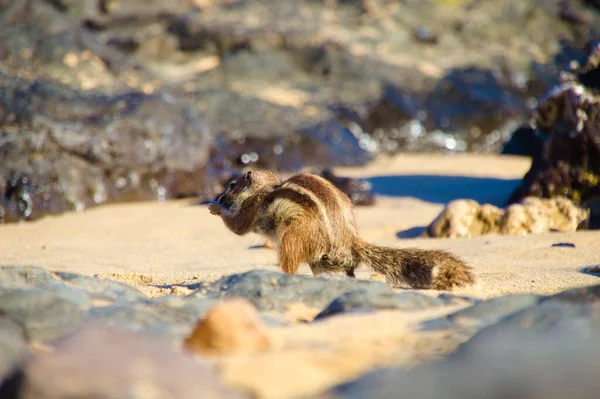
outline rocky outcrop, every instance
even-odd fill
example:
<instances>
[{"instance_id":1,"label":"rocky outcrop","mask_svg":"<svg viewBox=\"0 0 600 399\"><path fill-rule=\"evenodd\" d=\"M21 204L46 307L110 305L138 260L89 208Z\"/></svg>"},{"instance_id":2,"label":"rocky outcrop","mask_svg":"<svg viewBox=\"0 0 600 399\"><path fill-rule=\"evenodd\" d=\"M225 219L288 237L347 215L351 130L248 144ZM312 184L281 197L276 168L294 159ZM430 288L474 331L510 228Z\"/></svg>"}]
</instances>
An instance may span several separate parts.
<instances>
[{"instance_id":1,"label":"rocky outcrop","mask_svg":"<svg viewBox=\"0 0 600 399\"><path fill-rule=\"evenodd\" d=\"M539 102L532 127L521 130L520 134L528 135L532 150L532 166L523 179L521 186L515 191L510 199L511 204L529 196L548 198L566 197L583 207L590 209L589 227L593 229L600 228L600 120L598 116L600 112L600 45L596 45L587 61L582 65L574 64L569 72L562 75L561 83L548 92Z\"/></svg>"},{"instance_id":2,"label":"rocky outcrop","mask_svg":"<svg viewBox=\"0 0 600 399\"><path fill-rule=\"evenodd\" d=\"M445 237L449 238L472 237L488 234L519 235L537 234L554 231L563 232L569 232L588 227L589 210L576 205L569 199L562 197L547 199L528 197L519 202L502 209L490 204L480 204L472 200L456 200L449 203L433 222L427 227L425 235L429 237Z\"/></svg>"},{"instance_id":3,"label":"rocky outcrop","mask_svg":"<svg viewBox=\"0 0 600 399\"><path fill-rule=\"evenodd\" d=\"M307 166L363 165L379 152L416 151L496 151L516 124L529 117L526 104L556 83L559 71L572 60L583 60L585 43L593 37L600 18L589 6L574 2L565 10L554 1L540 1L535 7L511 0L502 3L388 2L252 1L177 1L169 3L138 1L13 1L0 1L0 87L0 221L31 220L45 214L82 209L107 202L196 196L206 200L216 194L231 175L249 166L291 171ZM522 48L535 49L533 56Z\"/></svg>"}]
</instances>

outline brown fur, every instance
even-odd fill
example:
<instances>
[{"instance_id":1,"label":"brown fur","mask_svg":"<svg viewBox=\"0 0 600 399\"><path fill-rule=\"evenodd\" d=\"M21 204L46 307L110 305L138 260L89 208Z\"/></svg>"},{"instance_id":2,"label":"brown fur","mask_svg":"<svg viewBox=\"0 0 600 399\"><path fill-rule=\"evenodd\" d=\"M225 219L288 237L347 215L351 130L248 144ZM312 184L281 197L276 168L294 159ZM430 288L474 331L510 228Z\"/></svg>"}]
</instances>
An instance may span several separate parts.
<instances>
[{"instance_id":1,"label":"brown fur","mask_svg":"<svg viewBox=\"0 0 600 399\"><path fill-rule=\"evenodd\" d=\"M314 275L326 272L343 272L353 277L355 269L363 262L386 277L389 284L398 287L425 288L444 290L473 284L475 280L470 267L457 257L444 251L410 248L402 249L377 246L363 241L359 236L350 199L326 179L310 174L298 174L282 183L271 171L252 171L233 181L225 192L209 208L212 213L220 216L228 228L239 236L251 231L261 234L277 246L281 270L294 275L304 261L308 263Z\"/></svg>"}]
</instances>

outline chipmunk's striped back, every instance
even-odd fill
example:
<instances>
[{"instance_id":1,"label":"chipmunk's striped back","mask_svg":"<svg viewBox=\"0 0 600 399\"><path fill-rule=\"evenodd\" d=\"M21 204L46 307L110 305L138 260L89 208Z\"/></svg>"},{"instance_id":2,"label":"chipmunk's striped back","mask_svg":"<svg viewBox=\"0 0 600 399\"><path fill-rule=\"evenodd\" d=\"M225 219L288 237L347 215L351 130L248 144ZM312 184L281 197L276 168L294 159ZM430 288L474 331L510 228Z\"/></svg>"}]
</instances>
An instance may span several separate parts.
<instances>
[{"instance_id":1,"label":"chipmunk's striped back","mask_svg":"<svg viewBox=\"0 0 600 399\"><path fill-rule=\"evenodd\" d=\"M358 234L351 201L348 196L323 177L305 173L296 175L282 182L270 171L251 171L233 183L219 199L219 204L232 204L230 209L222 209L218 211L228 228L240 235L252 231L265 235L276 244L279 254L281 268L288 273L296 273L301 263L307 262L315 275L325 272L343 271L350 276L354 276L354 270L363 262L385 276L392 285L408 287L446 289L473 283L474 279L469 266L456 257L446 252L382 247L365 242Z\"/></svg>"},{"instance_id":2,"label":"chipmunk's striped back","mask_svg":"<svg viewBox=\"0 0 600 399\"><path fill-rule=\"evenodd\" d=\"M348 197L327 180L311 174L299 174L285 181L266 196L264 203L264 211L258 221L259 229L276 242L281 241L289 241L294 237L300 239L303 235L299 230L310 232L310 236L305 238L311 245L305 245L307 250L312 253L312 262L319 262L324 255L331 255L351 257L350 247L353 237L357 234L352 213L352 206ZM347 223L348 218L353 223ZM293 244L303 246L301 243Z\"/></svg>"}]
</instances>

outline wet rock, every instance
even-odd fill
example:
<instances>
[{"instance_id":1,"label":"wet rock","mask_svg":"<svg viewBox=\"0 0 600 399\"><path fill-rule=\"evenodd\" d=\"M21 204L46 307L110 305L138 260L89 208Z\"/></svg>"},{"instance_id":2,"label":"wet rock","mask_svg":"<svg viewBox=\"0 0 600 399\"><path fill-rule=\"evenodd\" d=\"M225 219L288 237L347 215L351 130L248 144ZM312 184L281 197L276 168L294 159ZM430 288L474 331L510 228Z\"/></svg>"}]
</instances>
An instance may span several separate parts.
<instances>
[{"instance_id":1,"label":"wet rock","mask_svg":"<svg viewBox=\"0 0 600 399\"><path fill-rule=\"evenodd\" d=\"M350 291L343 294L332 302L322 311L314 319L319 320L338 314L361 312L371 312L379 310L388 310L397 309L410 311L459 303L461 300L457 297L441 295L437 297L433 297L421 294L417 292L403 292L399 293L374 289L364 289Z\"/></svg>"},{"instance_id":2,"label":"wet rock","mask_svg":"<svg viewBox=\"0 0 600 399\"><path fill-rule=\"evenodd\" d=\"M501 154L510 155L540 157L543 150L543 141L536 133L535 129L531 128L530 126L524 125L515 130L508 141L503 144Z\"/></svg>"},{"instance_id":3,"label":"wet rock","mask_svg":"<svg viewBox=\"0 0 600 399\"><path fill-rule=\"evenodd\" d=\"M430 4L351 1L325 2L294 0L284 3L272 0L212 2L179 0L168 4L140 1L4 1L0 11L0 85L3 89L0 111L0 221L32 220L43 215L81 209L109 202L196 196L207 199L214 195L228 175L248 166L290 171L307 167L366 164L375 153L405 151L495 151L515 123L520 125L527 112L525 105L557 81L559 74L585 42L598 36L595 30L582 28L599 25L600 17L582 5L561 10L555 1L540 1L533 17L530 9L517 0L503 0L501 5L478 2L451 7L441 1ZM536 48L536 60L518 48ZM491 45L481 47L480 37Z\"/></svg>"},{"instance_id":4,"label":"wet rock","mask_svg":"<svg viewBox=\"0 0 600 399\"><path fill-rule=\"evenodd\" d=\"M190 334L184 341L184 346L187 351L199 353L205 353L221 355L240 354L249 354L264 351L272 345L265 325L263 325L254 306L244 299L233 299L221 303L213 307L203 319L199 321Z\"/></svg>"},{"instance_id":5,"label":"wet rock","mask_svg":"<svg viewBox=\"0 0 600 399\"><path fill-rule=\"evenodd\" d=\"M118 199L162 199L196 194L202 185L203 174L199 172L208 159L209 132L197 112L168 95L148 95L136 92L113 96L105 95L88 95L47 82L38 81L32 83L0 74L0 80L4 91L0 103L5 119L1 122L9 133L8 140L0 150L3 156L0 165L0 201L4 220L31 219L48 212L56 212L67 209L81 210L88 206ZM18 129L29 125L30 133L23 135Z\"/></svg>"},{"instance_id":6,"label":"wet rock","mask_svg":"<svg viewBox=\"0 0 600 399\"><path fill-rule=\"evenodd\" d=\"M284 172L297 172L305 166L319 165L336 166L356 166L363 165L372 159L372 155L362 149L359 140L345 127L339 122L333 119L306 126L297 123L287 126L278 118L273 118L274 127L268 130L267 126L263 127L265 131L258 133L249 132L243 136L238 133L243 130L249 131L250 125L247 121L233 122L231 117L223 116L228 120L228 124L236 134L227 132L218 134L215 138L208 167L211 174L225 180L230 178L235 174L248 167ZM222 126L221 122L212 122L211 126ZM249 116L258 112L247 110Z\"/></svg>"},{"instance_id":7,"label":"wet rock","mask_svg":"<svg viewBox=\"0 0 600 399\"><path fill-rule=\"evenodd\" d=\"M0 386L2 386L3 381L22 363L29 354L26 340L21 327L6 317L0 317Z\"/></svg>"},{"instance_id":8,"label":"wet rock","mask_svg":"<svg viewBox=\"0 0 600 399\"><path fill-rule=\"evenodd\" d=\"M371 183L367 180L344 177L335 175L331 169L325 169L318 174L332 183L349 197L354 205L359 206L372 206L375 202L375 197L373 192Z\"/></svg>"},{"instance_id":9,"label":"wet rock","mask_svg":"<svg viewBox=\"0 0 600 399\"><path fill-rule=\"evenodd\" d=\"M533 154L532 166L523 179L522 185L512 195L508 202L515 203L528 196L547 198L560 197L567 197L579 205L590 209L589 228L599 228L600 168L600 122L597 117L600 106L598 71L600 55L600 47L596 46L585 63L579 67L576 63L570 72L563 74L561 82L540 99L534 119L536 134L540 139Z\"/></svg>"},{"instance_id":10,"label":"wet rock","mask_svg":"<svg viewBox=\"0 0 600 399\"><path fill-rule=\"evenodd\" d=\"M378 129L374 135L382 148L392 153L400 149L415 151L496 151L510 136L516 126L527 119L527 110L524 97L507 82L502 82L490 71L473 68L451 70L429 93L413 93L401 87L389 86L384 90L380 100L370 107L365 123L369 132Z\"/></svg>"},{"instance_id":11,"label":"wet rock","mask_svg":"<svg viewBox=\"0 0 600 399\"><path fill-rule=\"evenodd\" d=\"M69 397L120 398L133 396L141 398L186 398L203 397L226 398L240 398L245 396L224 386L210 366L174 349L162 341L141 335L94 326L88 326L55 342L53 351L33 357L23 367L20 375L15 376L10 383L13 390L17 392L19 398L55 399Z\"/></svg>"},{"instance_id":12,"label":"wet rock","mask_svg":"<svg viewBox=\"0 0 600 399\"><path fill-rule=\"evenodd\" d=\"M46 290L36 287L28 288L3 290L0 294L0 312L23 328L28 340L47 341L69 332L76 328L84 321L85 313L91 305L91 300L85 293L65 287L57 287L53 290Z\"/></svg>"},{"instance_id":13,"label":"wet rock","mask_svg":"<svg viewBox=\"0 0 600 399\"><path fill-rule=\"evenodd\" d=\"M537 234L552 231L568 232L580 229L586 225L589 215L589 210L581 208L568 199L559 197L551 199L542 199L534 197L527 197L517 204L510 205L503 209L489 204L482 205L472 200L456 200L449 203L446 207L427 228L426 235L430 237L471 237L489 234L520 235Z\"/></svg>"},{"instance_id":14,"label":"wet rock","mask_svg":"<svg viewBox=\"0 0 600 399\"><path fill-rule=\"evenodd\" d=\"M528 118L527 104L557 82L560 71L573 60L578 60L587 42L596 38L600 16L583 5L561 9L555 1L539 1L534 14L518 0L502 0L502 4L477 2L452 7L443 2L395 4L391 2L275 0L220 2L178 0L169 4L140 1L4 1L0 11L0 84L4 93L0 101L0 222L34 219L43 215L81 209L112 201L157 200L186 196L213 197L230 174L250 166L291 172L306 167L361 166L376 154L406 151L496 151L510 132ZM537 48L535 60L520 48ZM480 46L482 36L490 46Z\"/></svg>"},{"instance_id":15,"label":"wet rock","mask_svg":"<svg viewBox=\"0 0 600 399\"><path fill-rule=\"evenodd\" d=\"M254 270L244 273L231 275L209 284L200 284L194 287L196 291L189 297L202 298L227 298L240 297L248 300L261 311L284 310L290 304L299 302L311 307L323 308L333 301L337 297L348 291L363 288L374 293L393 292L385 283L370 281L358 280L340 276L330 277L313 277L298 275L291 275L279 272L260 270Z\"/></svg>"}]
</instances>

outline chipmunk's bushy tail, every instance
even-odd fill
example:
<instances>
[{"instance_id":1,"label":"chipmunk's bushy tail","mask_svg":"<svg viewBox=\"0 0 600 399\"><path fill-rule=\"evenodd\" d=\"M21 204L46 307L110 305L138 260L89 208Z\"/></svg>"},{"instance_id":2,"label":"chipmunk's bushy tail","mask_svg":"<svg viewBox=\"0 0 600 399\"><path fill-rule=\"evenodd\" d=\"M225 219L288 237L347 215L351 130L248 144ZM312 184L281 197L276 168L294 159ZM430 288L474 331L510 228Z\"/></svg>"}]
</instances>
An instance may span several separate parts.
<instances>
[{"instance_id":1,"label":"chipmunk's bushy tail","mask_svg":"<svg viewBox=\"0 0 600 399\"><path fill-rule=\"evenodd\" d=\"M374 245L357 238L353 247L353 255L356 261L365 263L377 272L384 275L390 285L403 288L418 288L444 290L471 285L476 282L471 267L457 257L447 252L439 250L424 250L413 248L393 248Z\"/></svg>"}]
</instances>

